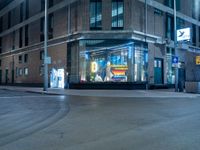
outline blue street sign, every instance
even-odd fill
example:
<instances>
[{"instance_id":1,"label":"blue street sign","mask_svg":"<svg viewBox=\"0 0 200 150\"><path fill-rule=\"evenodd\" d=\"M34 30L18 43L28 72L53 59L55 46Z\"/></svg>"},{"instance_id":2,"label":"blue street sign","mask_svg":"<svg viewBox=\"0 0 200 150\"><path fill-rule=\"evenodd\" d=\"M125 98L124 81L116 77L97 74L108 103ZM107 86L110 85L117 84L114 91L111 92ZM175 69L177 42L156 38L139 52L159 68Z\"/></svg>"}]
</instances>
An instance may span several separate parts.
<instances>
[{"instance_id":1,"label":"blue street sign","mask_svg":"<svg viewBox=\"0 0 200 150\"><path fill-rule=\"evenodd\" d=\"M177 65L178 63L178 57L176 56L172 56L172 63L173 65Z\"/></svg>"}]
</instances>

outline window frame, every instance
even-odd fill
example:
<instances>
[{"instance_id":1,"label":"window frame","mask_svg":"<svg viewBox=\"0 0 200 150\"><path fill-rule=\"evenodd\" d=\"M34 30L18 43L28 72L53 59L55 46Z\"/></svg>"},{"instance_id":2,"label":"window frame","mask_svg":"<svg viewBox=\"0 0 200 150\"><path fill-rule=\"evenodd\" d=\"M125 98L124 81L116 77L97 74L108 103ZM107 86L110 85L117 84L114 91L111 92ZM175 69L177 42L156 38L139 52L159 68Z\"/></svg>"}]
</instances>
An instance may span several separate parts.
<instances>
[{"instance_id":1,"label":"window frame","mask_svg":"<svg viewBox=\"0 0 200 150\"><path fill-rule=\"evenodd\" d=\"M111 16L112 20L111 21L111 29L114 30L123 30L124 28L124 17L125 19L124 14L124 8L125 4L124 6L124 0L112 0ZM116 12L117 10L117 13L115 17L117 18L117 26L113 26L113 19L114 21L113 12L113 6L115 2L117 6L116 8L117 8ZM120 17L119 10L120 6L119 3L122 3L123 10L122 8L123 11L122 14L122 26L120 26Z\"/></svg>"},{"instance_id":2,"label":"window frame","mask_svg":"<svg viewBox=\"0 0 200 150\"><path fill-rule=\"evenodd\" d=\"M90 4L89 8L90 6L89 10L90 8L90 14L89 12L90 16L89 14L90 19L89 20L90 30L102 30L102 17L103 19L102 14L103 11L101 10L103 9L102 6L102 0L90 0ZM94 23L94 25L93 27L91 23L92 17L93 19L92 13L96 14L94 16L94 21L95 19ZM98 25L98 17L99 13L101 17L100 21L100 25ZM92 5L94 5L94 12L92 12ZM100 7L100 10L98 10L98 7Z\"/></svg>"},{"instance_id":3,"label":"window frame","mask_svg":"<svg viewBox=\"0 0 200 150\"><path fill-rule=\"evenodd\" d=\"M22 63L22 59L23 59L22 55L19 55L18 58L18 63L21 64Z\"/></svg>"},{"instance_id":4,"label":"window frame","mask_svg":"<svg viewBox=\"0 0 200 150\"><path fill-rule=\"evenodd\" d=\"M29 75L29 71L28 67L25 67L24 70L24 76L28 76ZM26 71L27 71L27 72L26 73Z\"/></svg>"},{"instance_id":5,"label":"window frame","mask_svg":"<svg viewBox=\"0 0 200 150\"><path fill-rule=\"evenodd\" d=\"M28 63L28 54L24 54L24 63Z\"/></svg>"}]
</instances>

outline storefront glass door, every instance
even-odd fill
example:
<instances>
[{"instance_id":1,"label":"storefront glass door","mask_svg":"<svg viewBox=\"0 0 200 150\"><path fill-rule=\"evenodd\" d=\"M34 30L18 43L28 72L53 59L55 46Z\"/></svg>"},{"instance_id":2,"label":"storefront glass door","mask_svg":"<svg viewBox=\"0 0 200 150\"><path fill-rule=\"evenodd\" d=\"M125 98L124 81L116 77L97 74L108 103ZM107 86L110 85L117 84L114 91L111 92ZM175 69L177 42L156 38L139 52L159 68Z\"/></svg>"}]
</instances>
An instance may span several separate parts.
<instances>
[{"instance_id":1,"label":"storefront glass door","mask_svg":"<svg viewBox=\"0 0 200 150\"><path fill-rule=\"evenodd\" d=\"M154 83L157 84L163 84L163 60L158 58L157 57L154 61Z\"/></svg>"}]
</instances>

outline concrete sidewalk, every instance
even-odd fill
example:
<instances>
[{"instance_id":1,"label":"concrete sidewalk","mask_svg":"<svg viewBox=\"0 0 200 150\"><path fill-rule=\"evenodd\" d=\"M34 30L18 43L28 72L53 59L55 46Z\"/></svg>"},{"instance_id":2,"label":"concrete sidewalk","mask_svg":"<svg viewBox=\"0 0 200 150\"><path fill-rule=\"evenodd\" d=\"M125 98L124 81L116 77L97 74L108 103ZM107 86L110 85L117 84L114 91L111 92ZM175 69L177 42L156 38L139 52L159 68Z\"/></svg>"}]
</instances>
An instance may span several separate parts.
<instances>
[{"instance_id":1,"label":"concrete sidewalk","mask_svg":"<svg viewBox=\"0 0 200 150\"><path fill-rule=\"evenodd\" d=\"M179 98L183 97L192 98L199 97L200 95L200 94L182 93L180 93L174 92L174 89L168 89L150 90L84 90L66 89L53 89L49 88L47 92L45 92L44 93L43 88L28 87L10 86L0 86L0 90L8 90L17 91L28 92L44 94L53 95L67 95L82 96L86 96L105 97L147 97L151 98L155 97L166 98L170 97Z\"/></svg>"}]
</instances>

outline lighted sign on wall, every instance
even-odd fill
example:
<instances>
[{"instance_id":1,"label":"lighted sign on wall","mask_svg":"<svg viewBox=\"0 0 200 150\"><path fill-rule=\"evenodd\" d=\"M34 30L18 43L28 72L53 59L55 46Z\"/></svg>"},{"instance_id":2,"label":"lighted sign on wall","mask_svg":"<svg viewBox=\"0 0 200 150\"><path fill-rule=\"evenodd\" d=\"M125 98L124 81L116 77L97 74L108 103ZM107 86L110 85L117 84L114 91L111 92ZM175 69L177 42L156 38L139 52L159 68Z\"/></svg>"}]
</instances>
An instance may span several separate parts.
<instances>
[{"instance_id":1,"label":"lighted sign on wall","mask_svg":"<svg viewBox=\"0 0 200 150\"><path fill-rule=\"evenodd\" d=\"M200 56L196 56L196 65L200 65Z\"/></svg>"},{"instance_id":2,"label":"lighted sign on wall","mask_svg":"<svg viewBox=\"0 0 200 150\"><path fill-rule=\"evenodd\" d=\"M183 28L185 29L181 29L177 30L177 41L189 41L191 38L191 29L189 28Z\"/></svg>"},{"instance_id":3,"label":"lighted sign on wall","mask_svg":"<svg viewBox=\"0 0 200 150\"><path fill-rule=\"evenodd\" d=\"M98 65L97 62L92 62L91 65L91 71L92 73L96 73L98 69Z\"/></svg>"}]
</instances>

